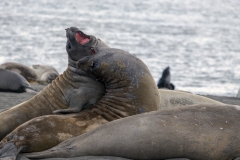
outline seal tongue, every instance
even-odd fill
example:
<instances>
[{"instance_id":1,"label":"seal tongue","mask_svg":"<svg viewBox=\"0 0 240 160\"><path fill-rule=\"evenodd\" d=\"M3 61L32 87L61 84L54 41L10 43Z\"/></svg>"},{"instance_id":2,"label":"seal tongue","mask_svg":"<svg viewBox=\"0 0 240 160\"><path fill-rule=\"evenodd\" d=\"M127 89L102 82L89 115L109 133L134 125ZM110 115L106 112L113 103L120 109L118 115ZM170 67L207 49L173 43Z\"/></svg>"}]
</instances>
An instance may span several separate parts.
<instances>
[{"instance_id":1,"label":"seal tongue","mask_svg":"<svg viewBox=\"0 0 240 160\"><path fill-rule=\"evenodd\" d=\"M78 32L77 32L75 36L76 36L76 39L78 43L82 44L82 45L87 43L88 41L89 43L90 38L85 35Z\"/></svg>"}]
</instances>

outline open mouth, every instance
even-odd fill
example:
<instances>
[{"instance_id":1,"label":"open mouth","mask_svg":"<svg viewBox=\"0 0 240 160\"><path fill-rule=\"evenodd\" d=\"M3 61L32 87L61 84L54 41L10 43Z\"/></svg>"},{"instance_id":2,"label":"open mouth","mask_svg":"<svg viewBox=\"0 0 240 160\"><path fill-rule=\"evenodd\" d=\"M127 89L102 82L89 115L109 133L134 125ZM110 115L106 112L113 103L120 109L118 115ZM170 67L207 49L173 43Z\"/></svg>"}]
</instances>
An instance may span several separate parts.
<instances>
[{"instance_id":1,"label":"open mouth","mask_svg":"<svg viewBox=\"0 0 240 160\"><path fill-rule=\"evenodd\" d=\"M90 41L90 37L81 32L77 32L75 35L76 40L79 44L83 45L89 42Z\"/></svg>"}]
</instances>

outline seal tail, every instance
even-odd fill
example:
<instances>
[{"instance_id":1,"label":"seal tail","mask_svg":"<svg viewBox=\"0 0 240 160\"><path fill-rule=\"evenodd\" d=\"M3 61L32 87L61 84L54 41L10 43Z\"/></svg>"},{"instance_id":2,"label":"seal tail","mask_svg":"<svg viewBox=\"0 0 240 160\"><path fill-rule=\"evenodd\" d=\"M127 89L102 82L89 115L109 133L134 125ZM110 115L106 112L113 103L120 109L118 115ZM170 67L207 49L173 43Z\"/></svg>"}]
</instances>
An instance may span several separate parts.
<instances>
[{"instance_id":1,"label":"seal tail","mask_svg":"<svg viewBox=\"0 0 240 160\"><path fill-rule=\"evenodd\" d=\"M1 149L0 147L0 160L15 160L18 154L22 149L23 147L18 148L14 143L6 143L8 144L4 144L2 147Z\"/></svg>"}]
</instances>

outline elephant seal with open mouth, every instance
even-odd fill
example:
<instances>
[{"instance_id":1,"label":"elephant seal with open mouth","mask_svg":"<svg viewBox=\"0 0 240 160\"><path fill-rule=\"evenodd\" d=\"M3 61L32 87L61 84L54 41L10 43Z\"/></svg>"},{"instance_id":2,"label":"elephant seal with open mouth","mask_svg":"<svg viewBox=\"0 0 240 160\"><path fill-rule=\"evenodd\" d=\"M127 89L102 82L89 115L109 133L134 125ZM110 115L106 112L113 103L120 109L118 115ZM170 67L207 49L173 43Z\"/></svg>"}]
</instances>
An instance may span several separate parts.
<instances>
[{"instance_id":1,"label":"elephant seal with open mouth","mask_svg":"<svg viewBox=\"0 0 240 160\"><path fill-rule=\"evenodd\" d=\"M106 90L105 95L94 104L88 108L84 109L80 113L67 115L49 115L35 118L25 123L17 128L3 139L0 144L0 157L14 157L20 152L28 152L41 151L47 149L56 145L65 139L91 131L105 123L118 119L146 112L157 110L160 103L159 92L155 82L150 72L145 64L138 58L122 50L110 48L92 47L91 51L95 54L82 59L78 63L78 67L86 73L89 73L95 80L104 84Z\"/></svg>"},{"instance_id":2,"label":"elephant seal with open mouth","mask_svg":"<svg viewBox=\"0 0 240 160\"><path fill-rule=\"evenodd\" d=\"M66 48L68 55L68 67L64 73L59 76L50 84L46 87L39 93L28 101L22 103L0 113L0 140L17 127L27 121L33 118L44 115L49 115L53 113L53 112L58 113L66 112L69 113L74 112L74 113L78 112L92 104L96 103L105 93L105 89L103 83L95 80L95 79L89 76L89 74L76 67L76 61L86 56L93 55L92 47L108 47L105 43L93 36L84 34L85 33L74 27L70 28L66 30L67 41Z\"/></svg>"}]
</instances>

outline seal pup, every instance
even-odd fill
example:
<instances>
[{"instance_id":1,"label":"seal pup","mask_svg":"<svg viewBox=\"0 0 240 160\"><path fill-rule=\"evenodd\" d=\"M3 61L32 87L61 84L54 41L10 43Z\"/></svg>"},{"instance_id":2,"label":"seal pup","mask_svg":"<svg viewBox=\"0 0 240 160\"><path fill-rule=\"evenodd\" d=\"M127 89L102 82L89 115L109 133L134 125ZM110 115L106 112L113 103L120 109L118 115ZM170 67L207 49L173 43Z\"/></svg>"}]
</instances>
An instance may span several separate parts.
<instances>
[{"instance_id":1,"label":"seal pup","mask_svg":"<svg viewBox=\"0 0 240 160\"><path fill-rule=\"evenodd\" d=\"M118 119L146 112L157 110L160 102L158 89L154 80L147 66L138 58L122 50L110 48L105 48L93 47L92 50L95 54L81 59L77 64L79 68L88 73L96 79L104 84L106 89L106 93L98 102L76 114L66 115L49 115L35 118L21 125L3 139L0 143L0 153L4 151L5 153L0 156L1 157L10 157L14 158L19 152L30 152L41 151L53 147L65 139L91 131L105 123Z\"/></svg>"},{"instance_id":2,"label":"seal pup","mask_svg":"<svg viewBox=\"0 0 240 160\"><path fill-rule=\"evenodd\" d=\"M170 78L171 80L170 75L170 67L168 66L169 67L165 68L162 74L162 76L159 80L157 85L159 89L160 88L167 88L171 90L174 90L175 88L175 86L171 83L170 82Z\"/></svg>"},{"instance_id":3,"label":"seal pup","mask_svg":"<svg viewBox=\"0 0 240 160\"><path fill-rule=\"evenodd\" d=\"M34 70L37 75L38 79L39 80L46 83L50 83L59 76L59 74L57 70L51 66L50 65L46 65L34 64L36 65L32 65L32 69Z\"/></svg>"},{"instance_id":4,"label":"seal pup","mask_svg":"<svg viewBox=\"0 0 240 160\"><path fill-rule=\"evenodd\" d=\"M237 158L240 154L240 139L239 135L240 129L240 106L226 105L204 105L200 104L195 106L185 106L187 107L155 111L137 115L121 119L105 124L91 132L69 139L50 149L39 153L32 153L25 155L29 158L54 158L59 157L66 158L82 156L114 156L133 159L147 159L152 160L174 158L185 158L201 160L211 159L214 160L227 160Z\"/></svg>"},{"instance_id":5,"label":"seal pup","mask_svg":"<svg viewBox=\"0 0 240 160\"><path fill-rule=\"evenodd\" d=\"M19 74L9 70L1 69L0 67L0 92L15 92L19 93L26 92L35 92L37 91L33 88L32 87L24 77Z\"/></svg>"},{"instance_id":6,"label":"seal pup","mask_svg":"<svg viewBox=\"0 0 240 160\"><path fill-rule=\"evenodd\" d=\"M35 96L29 100L13 107L5 111L0 113L0 140L13 130L18 126L31 119L39 116L52 114L54 110L56 113L65 112L79 112L83 108L87 107L92 104L96 102L104 95L105 91L104 85L100 82L89 76L89 74L76 67L76 61L85 56L92 55L91 48L96 46L103 47L108 47L105 43L98 39L94 36L84 34L84 33L75 27L72 27L66 30L66 35L67 39L66 48L68 55L68 66L64 73L59 76L50 84ZM68 109L66 110L59 110L61 109Z\"/></svg>"},{"instance_id":7,"label":"seal pup","mask_svg":"<svg viewBox=\"0 0 240 160\"><path fill-rule=\"evenodd\" d=\"M31 82L36 82L37 78L37 76L34 70L27 66L19 63L13 62L7 62L2 64L1 63L0 68L8 70L10 70L19 74L25 78L28 82L33 83Z\"/></svg>"}]
</instances>

